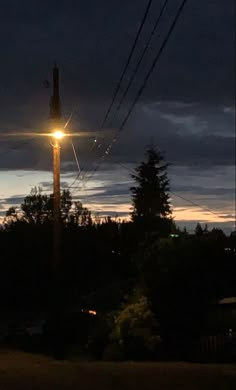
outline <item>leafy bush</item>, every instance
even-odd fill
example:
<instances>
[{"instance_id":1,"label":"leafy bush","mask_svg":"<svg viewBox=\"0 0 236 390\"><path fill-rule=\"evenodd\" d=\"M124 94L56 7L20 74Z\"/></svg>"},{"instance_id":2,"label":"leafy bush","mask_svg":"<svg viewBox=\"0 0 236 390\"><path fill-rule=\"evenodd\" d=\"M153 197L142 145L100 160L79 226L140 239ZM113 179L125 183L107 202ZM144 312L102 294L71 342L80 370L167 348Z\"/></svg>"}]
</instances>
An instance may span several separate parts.
<instances>
[{"instance_id":1,"label":"leafy bush","mask_svg":"<svg viewBox=\"0 0 236 390\"><path fill-rule=\"evenodd\" d=\"M114 323L114 329L112 335L112 339L123 346L126 358L140 360L146 359L154 352L150 352L154 345L154 339L152 339L152 335L154 327L157 324L147 299L144 295L137 297L133 297L130 302L125 305L119 313L115 316Z\"/></svg>"},{"instance_id":2,"label":"leafy bush","mask_svg":"<svg viewBox=\"0 0 236 390\"><path fill-rule=\"evenodd\" d=\"M115 331L114 335L115 335L120 339L124 340L129 337L134 337L139 336L146 337L150 336L152 327L154 323L154 317L149 305L148 301L146 297L142 296L135 302L128 303L118 314L115 319Z\"/></svg>"}]
</instances>

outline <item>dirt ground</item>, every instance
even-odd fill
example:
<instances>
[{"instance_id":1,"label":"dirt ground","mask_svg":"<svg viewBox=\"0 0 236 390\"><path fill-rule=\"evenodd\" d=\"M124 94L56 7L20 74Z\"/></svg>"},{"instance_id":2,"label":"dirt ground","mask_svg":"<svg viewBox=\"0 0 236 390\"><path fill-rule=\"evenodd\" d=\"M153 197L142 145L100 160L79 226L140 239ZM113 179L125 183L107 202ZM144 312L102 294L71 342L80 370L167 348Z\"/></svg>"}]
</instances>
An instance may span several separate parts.
<instances>
[{"instance_id":1,"label":"dirt ground","mask_svg":"<svg viewBox=\"0 0 236 390\"><path fill-rule=\"evenodd\" d=\"M51 390L56 389L65 390L75 389L86 390L106 390L110 389L119 390L142 390L167 390L171 389L192 390L200 389L221 390L236 389L236 365L206 364L195 364L180 362L135 363L131 362L118 363L92 362L75 362L71 361L61 362L55 361L51 358L19 352L9 351L0 351L0 390L32 390L36 389Z\"/></svg>"}]
</instances>

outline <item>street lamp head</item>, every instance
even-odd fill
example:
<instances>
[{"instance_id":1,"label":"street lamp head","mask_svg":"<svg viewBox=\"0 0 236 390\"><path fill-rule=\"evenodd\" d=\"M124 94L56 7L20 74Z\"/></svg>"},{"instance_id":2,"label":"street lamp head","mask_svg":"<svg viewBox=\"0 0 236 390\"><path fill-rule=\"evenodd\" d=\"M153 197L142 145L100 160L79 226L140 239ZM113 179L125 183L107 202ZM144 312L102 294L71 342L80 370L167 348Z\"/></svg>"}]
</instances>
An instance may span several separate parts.
<instances>
[{"instance_id":1,"label":"street lamp head","mask_svg":"<svg viewBox=\"0 0 236 390\"><path fill-rule=\"evenodd\" d=\"M52 134L53 137L58 140L62 139L65 135L63 132L64 131L59 130L55 130Z\"/></svg>"}]
</instances>

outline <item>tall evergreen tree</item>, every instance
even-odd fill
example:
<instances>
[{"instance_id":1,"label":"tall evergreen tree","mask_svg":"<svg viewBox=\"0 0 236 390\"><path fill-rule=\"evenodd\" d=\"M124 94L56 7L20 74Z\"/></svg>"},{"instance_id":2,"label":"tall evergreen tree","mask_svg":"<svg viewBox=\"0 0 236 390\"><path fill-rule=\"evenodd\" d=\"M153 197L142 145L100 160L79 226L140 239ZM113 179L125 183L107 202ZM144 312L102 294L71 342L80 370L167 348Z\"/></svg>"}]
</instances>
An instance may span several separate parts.
<instances>
[{"instance_id":1,"label":"tall evergreen tree","mask_svg":"<svg viewBox=\"0 0 236 390\"><path fill-rule=\"evenodd\" d=\"M133 208L131 214L133 222L141 222L148 226L152 227L162 220L167 220L171 215L171 209L168 192L169 190L169 181L167 173L168 164L164 162L164 158L162 153L153 147L149 147L145 154L147 160L143 162L135 169L136 173L131 177L136 181L137 185L136 187L131 187Z\"/></svg>"}]
</instances>

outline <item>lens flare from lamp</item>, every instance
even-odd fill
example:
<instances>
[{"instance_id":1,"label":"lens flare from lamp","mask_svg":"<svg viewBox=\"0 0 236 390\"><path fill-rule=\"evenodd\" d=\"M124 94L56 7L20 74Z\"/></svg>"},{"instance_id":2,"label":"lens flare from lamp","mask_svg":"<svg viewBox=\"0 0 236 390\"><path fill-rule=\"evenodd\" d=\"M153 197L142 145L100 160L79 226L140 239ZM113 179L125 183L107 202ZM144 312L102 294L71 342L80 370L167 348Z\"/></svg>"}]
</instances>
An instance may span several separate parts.
<instances>
[{"instance_id":1,"label":"lens flare from lamp","mask_svg":"<svg viewBox=\"0 0 236 390\"><path fill-rule=\"evenodd\" d=\"M54 134L52 134L54 138L58 139L58 140L63 138L65 134L61 131L59 130L56 131L52 133Z\"/></svg>"}]
</instances>

